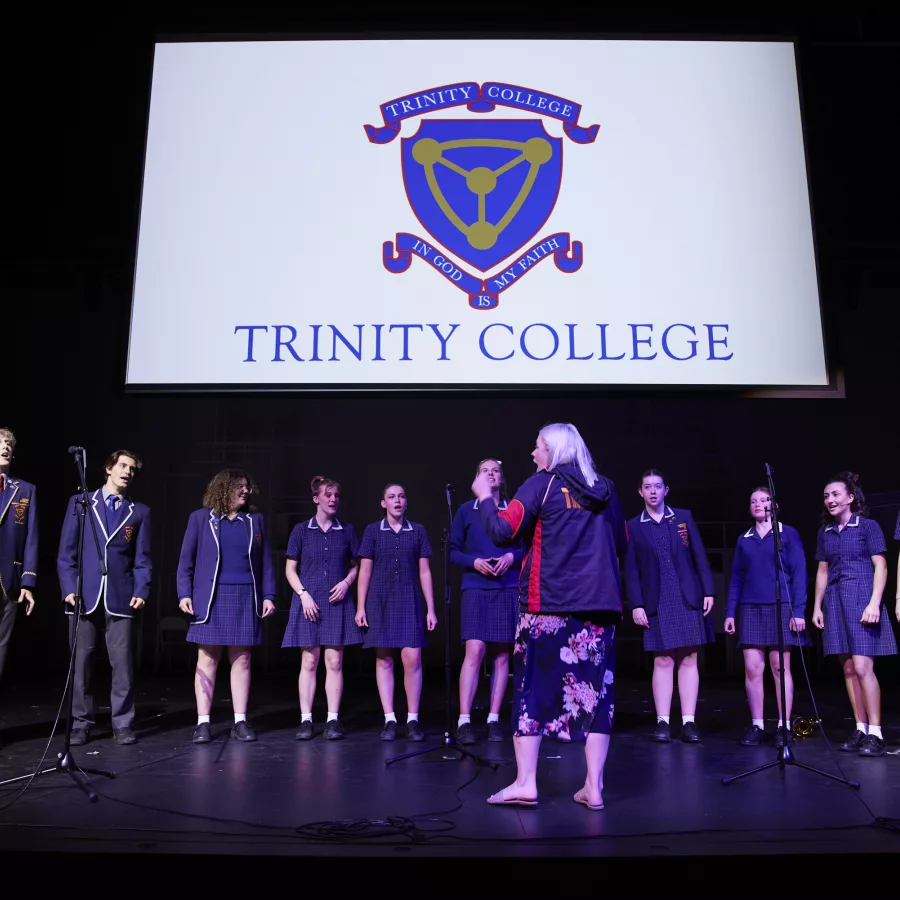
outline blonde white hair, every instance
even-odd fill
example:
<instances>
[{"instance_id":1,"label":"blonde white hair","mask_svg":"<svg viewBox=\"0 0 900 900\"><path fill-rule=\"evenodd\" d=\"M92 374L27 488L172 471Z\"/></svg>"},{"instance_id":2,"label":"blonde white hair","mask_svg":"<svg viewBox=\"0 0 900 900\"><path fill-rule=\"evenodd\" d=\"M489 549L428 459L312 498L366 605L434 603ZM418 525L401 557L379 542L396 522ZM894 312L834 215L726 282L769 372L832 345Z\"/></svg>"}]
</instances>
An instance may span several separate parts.
<instances>
[{"instance_id":1,"label":"blonde white hair","mask_svg":"<svg viewBox=\"0 0 900 900\"><path fill-rule=\"evenodd\" d=\"M578 468L589 486L593 486L599 477L595 469L592 457L576 427L569 423L555 423L544 426L538 435L546 444L550 452L550 463L547 469L551 470L563 464L571 464Z\"/></svg>"}]
</instances>

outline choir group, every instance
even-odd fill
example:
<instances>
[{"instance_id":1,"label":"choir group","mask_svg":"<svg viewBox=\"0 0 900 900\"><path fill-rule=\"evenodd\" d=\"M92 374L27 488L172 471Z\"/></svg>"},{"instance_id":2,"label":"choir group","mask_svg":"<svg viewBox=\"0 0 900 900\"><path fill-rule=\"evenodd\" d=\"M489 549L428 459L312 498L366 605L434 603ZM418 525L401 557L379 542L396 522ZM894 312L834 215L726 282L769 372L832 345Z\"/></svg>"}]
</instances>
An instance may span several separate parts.
<instances>
[{"instance_id":1,"label":"choir group","mask_svg":"<svg viewBox=\"0 0 900 900\"><path fill-rule=\"evenodd\" d=\"M459 677L459 716L455 738L461 746L508 738L500 717L513 659L538 651L537 631L566 633L551 650L556 663L537 663L564 687L556 712L543 713L528 685L515 688L511 725L516 737L552 734L565 741L610 731L593 720L613 717L615 621L625 608L643 631L644 649L653 656L652 692L656 715L654 741L702 742L695 716L699 689L698 650L715 639L708 616L716 601L714 583L699 531L689 510L669 505L666 478L657 468L645 471L636 487L644 508L625 523L612 483L597 474L575 428L556 424L542 429L532 454L540 481L529 480L512 499L506 491L501 459L479 461L471 499L457 508L449 536L449 559L462 573L459 615L465 654ZM875 657L898 652L892 626L881 606L887 575L885 536L868 512L857 475L844 472L825 484L812 609L808 615L806 555L797 530L779 522L782 550L774 552L769 489L760 486L749 492L749 526L736 542L724 624L743 651L749 722L741 744L758 745L764 738L764 676L767 663L777 687L785 680L786 710L777 688L778 744L793 737L780 721L791 722L791 651L809 643L808 624L821 631L824 653L839 657L856 725L841 749L867 757L885 754ZM422 650L437 623L430 560L432 549L425 528L407 517L407 496L402 483L386 483L380 495L383 516L358 533L340 514L340 483L317 475L309 485L315 513L292 527L283 572L294 594L282 646L300 649L298 741L314 738L313 709L319 663L325 661L326 739L342 739L343 649L354 644L374 650L377 689L384 717L381 740L423 740L419 718L423 679ZM248 719L252 648L263 642L263 620L274 613L278 577L264 517L253 504L260 491L248 471L229 467L214 475L185 529L177 571L178 606L190 622L186 640L198 646L194 684L198 716L193 742L211 742L210 716L219 660L227 651L234 720L230 735L241 742L257 739ZM89 494L85 517L93 517L100 548L85 534L80 615L75 616L81 494L70 498L59 541L58 576L72 639L77 632L71 743L86 744L96 720L92 684L97 644L105 641L112 669L111 716L116 743L135 744L132 623L151 593L151 510L131 496L142 463L136 453L120 448L104 461L105 482ZM18 605L31 614L37 566L37 508L34 485L10 475L16 437L0 428L0 675ZM484 660L490 667L489 711L483 728L472 721L473 705ZM395 663L402 665L405 720L398 723L395 700ZM776 579L782 596L783 670L777 653ZM605 659L600 679L577 674L579 661ZM605 517L606 545L583 530L591 518ZM602 809L589 780L575 801ZM531 799L506 791L489 802L530 805ZM581 608L562 597L583 591L598 598ZM673 729L671 710L677 683L681 728Z\"/></svg>"}]
</instances>

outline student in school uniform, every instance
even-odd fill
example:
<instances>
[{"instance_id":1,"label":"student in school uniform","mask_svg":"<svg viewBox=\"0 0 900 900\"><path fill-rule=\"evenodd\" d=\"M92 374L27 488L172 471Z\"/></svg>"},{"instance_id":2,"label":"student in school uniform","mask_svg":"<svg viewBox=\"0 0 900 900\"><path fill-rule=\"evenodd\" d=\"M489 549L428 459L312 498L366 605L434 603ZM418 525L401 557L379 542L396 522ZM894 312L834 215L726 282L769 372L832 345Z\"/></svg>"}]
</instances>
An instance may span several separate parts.
<instances>
[{"instance_id":1,"label":"student in school uniform","mask_svg":"<svg viewBox=\"0 0 900 900\"><path fill-rule=\"evenodd\" d=\"M509 661L518 622L518 582L523 556L521 541L511 548L499 548L489 539L480 520L479 501L475 499L460 506L454 517L449 538L450 562L463 570L460 622L462 640L465 644L465 657L460 670L459 689L460 713L455 741L462 745L472 745L478 740L471 723L471 711L478 685L480 669L486 653L491 662L490 704L486 727L488 741L503 741L504 737L499 718L509 676ZM488 458L479 463L475 475L484 474L490 486L495 506L500 511L507 509L508 502L503 489L503 470L500 460Z\"/></svg>"},{"instance_id":2,"label":"student in school uniform","mask_svg":"<svg viewBox=\"0 0 900 900\"><path fill-rule=\"evenodd\" d=\"M69 500L62 530L57 561L57 571L69 621L70 643L77 637L72 703L73 721L70 743L77 746L87 743L95 723L94 698L92 688L95 652L100 638L104 636L111 668L111 719L116 744L131 745L137 741L133 726L135 707L132 640L132 625L135 614L145 606L150 593L152 573L151 546L151 516L149 507L132 499L128 491L143 463L129 450L116 450L105 461L106 480L103 487L89 494L89 506L85 512L83 543L82 613L77 621L74 616L78 561L78 543L81 494L74 495ZM93 517L107 574L103 576L89 517Z\"/></svg>"},{"instance_id":3,"label":"student in school uniform","mask_svg":"<svg viewBox=\"0 0 900 900\"><path fill-rule=\"evenodd\" d=\"M895 611L895 616L900 623L900 556L898 556L897 580L896 584ZM898 512L898 516L895 524L894 541L900 541L900 512Z\"/></svg>"},{"instance_id":4,"label":"student in school uniform","mask_svg":"<svg viewBox=\"0 0 900 900\"><path fill-rule=\"evenodd\" d=\"M816 557L818 564L812 622L823 632L824 655L838 655L842 666L846 687L856 722L854 733L839 749L866 757L884 756L885 746L881 725L881 691L874 669L874 657L897 654L897 646L888 616L882 616L882 597L887 581L886 543L879 524L868 517L868 510L858 475L845 471L829 481L824 490L824 508L817 542Z\"/></svg>"},{"instance_id":5,"label":"student in school uniform","mask_svg":"<svg viewBox=\"0 0 900 900\"><path fill-rule=\"evenodd\" d=\"M746 689L752 722L739 743L745 746L759 746L764 733L764 674L767 654L775 685L779 719L775 739L775 747L783 747L782 723L786 722L788 744L794 743L790 727L794 689L791 674L791 648L808 644L805 621L807 572L803 548L799 533L793 528L778 522L782 545L780 564L776 567L771 515L771 498L767 487L757 487L750 496L750 512L755 524L738 538L733 561L724 626L727 634L735 634L737 621L738 645L743 649ZM780 583L782 606L782 623L786 712L783 717L781 700L776 599L776 578Z\"/></svg>"},{"instance_id":6,"label":"student in school uniform","mask_svg":"<svg viewBox=\"0 0 900 900\"><path fill-rule=\"evenodd\" d=\"M32 592L35 586L38 555L38 514L34 484L10 475L10 466L15 453L16 439L12 431L6 428L0 428L0 681L3 674L8 647L19 605L25 602L25 615L30 616L35 604Z\"/></svg>"},{"instance_id":7,"label":"student in school uniform","mask_svg":"<svg viewBox=\"0 0 900 900\"><path fill-rule=\"evenodd\" d=\"M242 469L227 468L217 473L206 487L201 508L191 513L183 541L177 572L179 608L192 617L186 640L198 644L198 661L194 681L198 720L191 739L196 744L209 743L212 739L210 721L216 675L223 648L227 648L231 668L230 682L234 719L231 735L237 741L256 741L256 735L247 720L251 675L251 648L263 643L262 619L275 612L276 581L264 518L248 501L259 491L251 476Z\"/></svg>"},{"instance_id":8,"label":"student in school uniform","mask_svg":"<svg viewBox=\"0 0 900 900\"><path fill-rule=\"evenodd\" d=\"M317 475L311 482L312 499L316 507L315 516L296 525L291 532L287 547L286 578L294 591L288 624L282 647L302 647L301 668L298 682L301 721L296 740L311 740L314 735L312 710L316 687L316 673L323 648L326 672L325 690L327 705L327 718L323 734L326 739L339 740L345 736L339 717L343 688L342 660L345 646L361 644L362 635L355 621L356 607L350 592L358 574L359 547L356 533L351 524L337 519L340 496L340 484L332 479Z\"/></svg>"},{"instance_id":9,"label":"student in school uniform","mask_svg":"<svg viewBox=\"0 0 900 900\"><path fill-rule=\"evenodd\" d=\"M432 552L424 527L406 519L407 499L403 485L390 483L384 487L381 503L386 512L385 518L366 527L360 546L360 568L358 581L356 625L365 630L363 646L376 649L376 680L385 718L380 740L393 741L397 735L397 722L394 710L394 650L400 649L407 703L406 735L410 741L424 740L424 732L418 719L423 680L422 649L426 644L425 631L433 631L437 623L434 605L432 577L429 560Z\"/></svg>"},{"instance_id":10,"label":"student in school uniform","mask_svg":"<svg viewBox=\"0 0 900 900\"><path fill-rule=\"evenodd\" d=\"M671 508L664 502L669 490L662 472L651 468L642 477L639 493L646 505L641 514L628 522L629 543L625 569L627 595L634 622L644 629L644 649L654 655L652 686L657 721L653 741L671 742L670 712L676 671L682 719L681 740L688 743L699 743L702 739L695 722L696 707L699 690L698 650L701 645L714 642L715 638L708 617L714 602L714 582L699 532L689 510Z\"/></svg>"}]
</instances>

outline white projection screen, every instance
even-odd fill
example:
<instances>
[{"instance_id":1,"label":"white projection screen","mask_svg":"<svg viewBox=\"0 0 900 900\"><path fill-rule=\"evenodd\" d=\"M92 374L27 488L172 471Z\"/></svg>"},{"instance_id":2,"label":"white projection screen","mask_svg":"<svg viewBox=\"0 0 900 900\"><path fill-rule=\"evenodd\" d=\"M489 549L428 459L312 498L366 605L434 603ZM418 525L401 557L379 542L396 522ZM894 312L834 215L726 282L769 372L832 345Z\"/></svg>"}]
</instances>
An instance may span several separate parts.
<instances>
[{"instance_id":1,"label":"white projection screen","mask_svg":"<svg viewBox=\"0 0 900 900\"><path fill-rule=\"evenodd\" d=\"M826 361L794 45L789 41L549 40L400 40L176 41L156 43L153 65L125 387L136 390L406 390L654 387L821 390L831 385Z\"/></svg>"}]
</instances>

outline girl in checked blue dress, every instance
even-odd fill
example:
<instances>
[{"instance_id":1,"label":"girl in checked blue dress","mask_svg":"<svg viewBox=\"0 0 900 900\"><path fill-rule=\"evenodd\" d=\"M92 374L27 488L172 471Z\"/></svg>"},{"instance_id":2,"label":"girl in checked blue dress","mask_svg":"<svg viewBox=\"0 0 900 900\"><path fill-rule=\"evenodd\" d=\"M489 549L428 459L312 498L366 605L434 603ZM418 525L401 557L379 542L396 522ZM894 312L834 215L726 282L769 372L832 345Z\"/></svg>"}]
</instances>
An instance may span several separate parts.
<instances>
[{"instance_id":1,"label":"girl in checked blue dress","mask_svg":"<svg viewBox=\"0 0 900 900\"><path fill-rule=\"evenodd\" d=\"M759 746L764 733L764 676L767 654L775 685L779 719L775 739L776 748L783 746L785 732L781 727L785 723L788 744L793 742L790 726L794 690L790 666L791 648L807 644L805 613L807 598L807 571L802 543L798 531L778 521L781 540L780 562L777 568L771 514L771 497L768 488L758 486L750 496L750 512L755 524L738 538L733 563L724 626L727 634L738 633L738 645L743 648L746 690L752 721L741 740L743 746ZM784 666L786 717L782 717L778 644L778 623L775 590L779 578L782 601L782 630L784 649Z\"/></svg>"},{"instance_id":2,"label":"girl in checked blue dress","mask_svg":"<svg viewBox=\"0 0 900 900\"><path fill-rule=\"evenodd\" d=\"M897 654L897 647L888 615L882 615L882 597L887 578L886 543L881 527L870 518L857 474L845 472L832 479L825 487L823 521L818 534L816 558L819 562L816 581L813 623L823 631L824 655L837 655L842 665L845 682L856 723L854 734L839 749L868 757L885 755L885 746L881 726L881 702L880 687L874 671L874 657Z\"/></svg>"},{"instance_id":3,"label":"girl in checked blue dress","mask_svg":"<svg viewBox=\"0 0 900 900\"><path fill-rule=\"evenodd\" d=\"M323 647L326 673L327 718L324 733L325 739L338 740L345 736L339 717L343 688L342 660L345 646L362 643L362 635L354 620L355 608L350 590L357 577L358 540L352 525L336 518L340 497L340 485L336 480L317 475L311 482L311 491L317 514L293 527L287 547L286 578L294 591L289 620L282 646L302 648L299 694L301 723L295 739L308 740L314 737L312 710L316 687L316 674Z\"/></svg>"},{"instance_id":4,"label":"girl in checked blue dress","mask_svg":"<svg viewBox=\"0 0 900 900\"><path fill-rule=\"evenodd\" d=\"M429 559L432 551L423 526L406 520L407 499L403 486L390 482L384 488L381 503L387 514L381 521L367 526L360 545L360 570L358 584L356 624L364 630L363 645L376 650L376 680L385 718L381 739L387 741L396 740L397 723L394 707L394 649L401 649L408 713L406 729L408 740L421 741L425 736L418 719L422 685L422 647L426 645L425 630L432 631L437 624Z\"/></svg>"}]
</instances>

